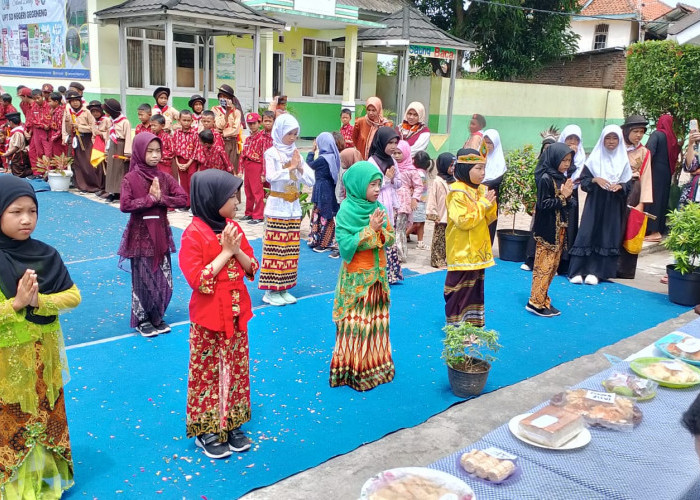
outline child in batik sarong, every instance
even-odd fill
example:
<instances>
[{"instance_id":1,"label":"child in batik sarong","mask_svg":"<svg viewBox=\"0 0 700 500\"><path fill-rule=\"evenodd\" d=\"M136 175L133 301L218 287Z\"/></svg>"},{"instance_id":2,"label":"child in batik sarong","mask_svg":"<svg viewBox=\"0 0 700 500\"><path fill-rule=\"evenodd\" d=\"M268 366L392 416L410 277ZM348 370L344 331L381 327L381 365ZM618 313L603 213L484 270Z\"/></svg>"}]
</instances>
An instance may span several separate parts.
<instances>
[{"instance_id":1,"label":"child in batik sarong","mask_svg":"<svg viewBox=\"0 0 700 500\"><path fill-rule=\"evenodd\" d=\"M466 321L478 327L484 326L484 283L485 269L494 265L490 236L488 226L497 216L496 194L481 184L485 176L485 167L486 159L473 149L466 149L463 156L458 156L454 174L456 181L450 185L450 189L447 195L447 220L446 237L447 273L444 290L446 323L457 325Z\"/></svg>"},{"instance_id":2,"label":"child in batik sarong","mask_svg":"<svg viewBox=\"0 0 700 500\"><path fill-rule=\"evenodd\" d=\"M237 204L236 194L242 185L242 179L221 170L210 169L195 173L191 180L191 205L193 220L183 234L179 265L187 281L193 290L189 305L190 319L190 351L186 427L187 436L196 438L195 442L209 458L224 458L235 452L247 451L251 446L251 441L240 428L251 416L247 323L252 316L251 301L243 278L253 279L258 266L251 247L238 223L234 222Z\"/></svg>"},{"instance_id":3,"label":"child in batik sarong","mask_svg":"<svg viewBox=\"0 0 700 500\"><path fill-rule=\"evenodd\" d=\"M393 380L395 372L389 337L389 310L390 302L385 248L394 244L394 231L387 217L385 207L377 201L382 186L383 175L374 164L365 161L354 164L344 175L344 183L347 195L336 217L337 222L336 235L342 263L334 300L333 319L336 324L336 341L331 362L330 383L331 387L346 385L358 391L365 391Z\"/></svg>"},{"instance_id":4,"label":"child in batik sarong","mask_svg":"<svg viewBox=\"0 0 700 500\"><path fill-rule=\"evenodd\" d=\"M131 214L122 238L118 253L121 262L125 259L130 259L132 276L132 300L131 327L137 329L142 336L150 337L169 332L170 328L163 318L172 295L173 283L170 254L176 250L167 216L167 208L184 208L187 203L187 196L173 176L158 170L162 152L160 139L149 132L143 132L134 138L129 172L124 177L121 188L120 211Z\"/></svg>"}]
</instances>

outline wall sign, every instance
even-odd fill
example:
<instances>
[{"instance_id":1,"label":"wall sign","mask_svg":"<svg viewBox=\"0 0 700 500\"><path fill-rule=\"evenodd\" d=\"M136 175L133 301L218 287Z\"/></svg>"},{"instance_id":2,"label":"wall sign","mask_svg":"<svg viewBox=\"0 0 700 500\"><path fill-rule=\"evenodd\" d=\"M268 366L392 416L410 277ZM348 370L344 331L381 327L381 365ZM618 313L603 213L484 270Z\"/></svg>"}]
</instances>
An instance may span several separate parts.
<instances>
[{"instance_id":1,"label":"wall sign","mask_svg":"<svg viewBox=\"0 0 700 500\"><path fill-rule=\"evenodd\" d=\"M456 56L456 50L454 49L443 48L434 46L410 45L409 48L409 55L414 56L420 56L430 58L435 58L449 60L454 60Z\"/></svg>"}]
</instances>

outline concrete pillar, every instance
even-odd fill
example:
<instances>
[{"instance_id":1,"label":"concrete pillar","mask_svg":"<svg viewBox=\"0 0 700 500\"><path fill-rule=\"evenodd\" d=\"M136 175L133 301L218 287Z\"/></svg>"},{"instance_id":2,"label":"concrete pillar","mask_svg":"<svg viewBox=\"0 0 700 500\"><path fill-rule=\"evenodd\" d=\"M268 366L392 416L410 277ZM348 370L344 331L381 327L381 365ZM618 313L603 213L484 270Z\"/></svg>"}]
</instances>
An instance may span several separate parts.
<instances>
[{"instance_id":1,"label":"concrete pillar","mask_svg":"<svg viewBox=\"0 0 700 500\"><path fill-rule=\"evenodd\" d=\"M120 92L120 103L125 116L127 113L127 101L126 103L128 80L128 71L127 48L127 31L123 21L120 20L118 29L119 33L119 60L121 69L119 78Z\"/></svg>"},{"instance_id":2,"label":"concrete pillar","mask_svg":"<svg viewBox=\"0 0 700 500\"><path fill-rule=\"evenodd\" d=\"M261 52L260 43L261 30L259 26L256 26L253 40L254 50L254 75L260 75ZM259 109L260 95L261 95L260 86L261 81L254 79L253 86L254 86L253 93L253 110L255 113ZM270 78L270 82L272 83L272 78Z\"/></svg>"},{"instance_id":3,"label":"concrete pillar","mask_svg":"<svg viewBox=\"0 0 700 500\"><path fill-rule=\"evenodd\" d=\"M273 39L274 33L270 30L265 30L260 32L260 56L261 60L260 67L260 100L266 103L270 103L273 98Z\"/></svg>"},{"instance_id":4,"label":"concrete pillar","mask_svg":"<svg viewBox=\"0 0 700 500\"><path fill-rule=\"evenodd\" d=\"M346 25L345 32L345 47L344 70L344 79L342 105L343 108L348 108L352 111L354 117L355 107L356 84L357 68L357 45L358 27L355 25Z\"/></svg>"},{"instance_id":5,"label":"concrete pillar","mask_svg":"<svg viewBox=\"0 0 700 500\"><path fill-rule=\"evenodd\" d=\"M210 70L210 53L209 46L211 39L210 30L205 30L203 35L204 43L203 60L204 72L204 81L202 87L203 91L202 95L205 100L205 108L208 108L207 103L208 97L208 93L211 89L209 84L211 79Z\"/></svg>"},{"instance_id":6,"label":"concrete pillar","mask_svg":"<svg viewBox=\"0 0 700 500\"><path fill-rule=\"evenodd\" d=\"M165 86L171 89L173 89L175 85L174 74L174 57L173 34L173 24L171 19L167 19L165 25Z\"/></svg>"}]
</instances>

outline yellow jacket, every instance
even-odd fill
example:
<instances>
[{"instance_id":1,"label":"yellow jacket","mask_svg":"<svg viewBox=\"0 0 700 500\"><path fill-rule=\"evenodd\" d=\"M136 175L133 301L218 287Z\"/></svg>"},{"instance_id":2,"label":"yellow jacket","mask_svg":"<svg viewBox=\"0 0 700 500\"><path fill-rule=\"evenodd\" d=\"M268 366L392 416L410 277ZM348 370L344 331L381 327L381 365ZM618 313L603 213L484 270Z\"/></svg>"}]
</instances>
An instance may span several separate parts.
<instances>
[{"instance_id":1,"label":"yellow jacket","mask_svg":"<svg viewBox=\"0 0 700 500\"><path fill-rule=\"evenodd\" d=\"M488 225L497 218L497 204L489 202L485 197L487 190L485 186L481 185L476 189L461 181L457 181L450 185L450 190L446 197L447 211L446 246L448 271L478 270L493 266L494 262Z\"/></svg>"}]
</instances>

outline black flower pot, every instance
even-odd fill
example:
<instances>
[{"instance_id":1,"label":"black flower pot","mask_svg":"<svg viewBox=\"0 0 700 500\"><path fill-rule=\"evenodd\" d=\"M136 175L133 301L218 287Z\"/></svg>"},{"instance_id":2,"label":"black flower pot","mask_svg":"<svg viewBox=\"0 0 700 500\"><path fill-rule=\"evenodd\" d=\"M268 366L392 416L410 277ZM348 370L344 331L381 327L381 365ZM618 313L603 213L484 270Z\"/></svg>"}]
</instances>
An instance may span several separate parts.
<instances>
[{"instance_id":1,"label":"black flower pot","mask_svg":"<svg viewBox=\"0 0 700 500\"><path fill-rule=\"evenodd\" d=\"M694 306L700 304L700 272L695 272L682 274L674 268L673 264L666 266L668 278L668 294L671 301L677 304L685 306Z\"/></svg>"},{"instance_id":2,"label":"black flower pot","mask_svg":"<svg viewBox=\"0 0 700 500\"><path fill-rule=\"evenodd\" d=\"M486 384L491 367L490 363L482 360L478 360L474 368L481 368L483 371L473 372L466 372L452 368L451 366L447 365L448 373L448 378L452 391L457 397L464 398L472 397L481 394Z\"/></svg>"},{"instance_id":3,"label":"black flower pot","mask_svg":"<svg viewBox=\"0 0 700 500\"><path fill-rule=\"evenodd\" d=\"M502 260L516 262L524 262L526 258L527 244L531 234L531 231L516 230L508 229L506 230L498 230L497 233L499 253L499 258Z\"/></svg>"}]
</instances>

